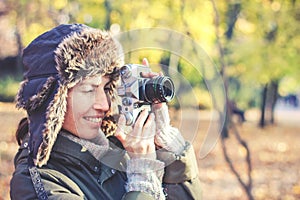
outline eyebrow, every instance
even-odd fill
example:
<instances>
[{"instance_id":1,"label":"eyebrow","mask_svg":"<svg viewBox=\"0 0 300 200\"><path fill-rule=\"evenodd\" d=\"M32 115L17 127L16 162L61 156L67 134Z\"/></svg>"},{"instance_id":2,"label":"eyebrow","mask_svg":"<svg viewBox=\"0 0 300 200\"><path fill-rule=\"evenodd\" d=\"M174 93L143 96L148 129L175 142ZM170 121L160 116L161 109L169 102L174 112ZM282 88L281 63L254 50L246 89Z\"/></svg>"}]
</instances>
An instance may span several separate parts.
<instances>
[{"instance_id":1,"label":"eyebrow","mask_svg":"<svg viewBox=\"0 0 300 200\"><path fill-rule=\"evenodd\" d=\"M103 76L100 81L96 80L98 81L88 80L82 81L80 84L80 86L86 85L90 85L94 87L97 87L103 83L106 83L103 85L106 85L111 82L111 81L108 76Z\"/></svg>"}]
</instances>

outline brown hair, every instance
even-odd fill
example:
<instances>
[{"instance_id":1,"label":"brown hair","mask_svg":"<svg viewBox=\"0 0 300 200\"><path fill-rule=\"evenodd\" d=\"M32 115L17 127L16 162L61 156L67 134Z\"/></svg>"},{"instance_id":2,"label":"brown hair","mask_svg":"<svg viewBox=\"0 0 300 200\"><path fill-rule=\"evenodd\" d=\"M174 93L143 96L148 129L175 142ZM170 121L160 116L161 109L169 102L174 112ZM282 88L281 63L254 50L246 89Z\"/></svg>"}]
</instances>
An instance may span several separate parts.
<instances>
[{"instance_id":1,"label":"brown hair","mask_svg":"<svg viewBox=\"0 0 300 200\"><path fill-rule=\"evenodd\" d=\"M29 125L27 117L25 117L21 119L18 125L18 128L17 128L15 136L17 141L20 146L24 138L28 133L28 127Z\"/></svg>"}]
</instances>

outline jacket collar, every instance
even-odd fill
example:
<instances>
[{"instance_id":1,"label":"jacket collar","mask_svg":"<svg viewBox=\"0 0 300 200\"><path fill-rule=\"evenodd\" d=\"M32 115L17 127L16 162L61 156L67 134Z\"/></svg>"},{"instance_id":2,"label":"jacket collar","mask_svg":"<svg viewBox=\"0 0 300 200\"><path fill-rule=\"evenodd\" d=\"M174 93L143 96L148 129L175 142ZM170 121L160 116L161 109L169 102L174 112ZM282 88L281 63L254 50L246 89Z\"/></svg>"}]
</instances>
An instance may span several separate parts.
<instances>
[{"instance_id":1,"label":"jacket collar","mask_svg":"<svg viewBox=\"0 0 300 200\"><path fill-rule=\"evenodd\" d=\"M53 148L51 155L52 159L62 159L69 164L77 165L78 166L83 165L95 173L100 173L100 178L101 184L106 180L112 176L116 171L126 171L126 162L129 158L128 154L114 142L110 142L110 147L108 152L102 157L101 161L99 161L85 148L81 145L59 134ZM68 158L67 160L63 159L66 157ZM115 140L115 137L110 139ZM51 157L49 161L51 162Z\"/></svg>"}]
</instances>

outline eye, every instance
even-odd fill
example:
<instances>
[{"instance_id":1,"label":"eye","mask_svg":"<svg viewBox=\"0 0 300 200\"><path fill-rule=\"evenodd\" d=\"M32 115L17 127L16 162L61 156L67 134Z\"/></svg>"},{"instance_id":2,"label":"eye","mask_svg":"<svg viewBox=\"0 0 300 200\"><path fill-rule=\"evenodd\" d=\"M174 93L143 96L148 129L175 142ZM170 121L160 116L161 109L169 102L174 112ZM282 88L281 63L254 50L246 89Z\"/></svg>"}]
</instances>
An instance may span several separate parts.
<instances>
[{"instance_id":1,"label":"eye","mask_svg":"<svg viewBox=\"0 0 300 200\"><path fill-rule=\"evenodd\" d=\"M86 93L90 93L94 92L94 89L90 89L90 90L83 91Z\"/></svg>"},{"instance_id":2,"label":"eye","mask_svg":"<svg viewBox=\"0 0 300 200\"><path fill-rule=\"evenodd\" d=\"M95 91L95 88L91 86L84 86L80 88L80 91L84 93L91 93Z\"/></svg>"}]
</instances>

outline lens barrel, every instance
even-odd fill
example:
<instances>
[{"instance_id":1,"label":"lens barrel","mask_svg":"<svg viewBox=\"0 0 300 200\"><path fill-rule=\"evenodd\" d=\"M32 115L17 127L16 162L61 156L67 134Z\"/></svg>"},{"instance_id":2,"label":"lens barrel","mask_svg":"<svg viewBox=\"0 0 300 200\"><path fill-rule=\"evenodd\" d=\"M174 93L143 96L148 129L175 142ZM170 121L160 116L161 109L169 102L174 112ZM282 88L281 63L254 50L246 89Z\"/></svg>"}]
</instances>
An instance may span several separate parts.
<instances>
[{"instance_id":1,"label":"lens barrel","mask_svg":"<svg viewBox=\"0 0 300 200\"><path fill-rule=\"evenodd\" d=\"M145 79L145 81L143 84L144 87L143 88L142 93L144 97L144 100L149 103L156 103L167 102L171 101L174 97L175 90L173 81L168 77L164 76L160 76L150 79Z\"/></svg>"}]
</instances>

